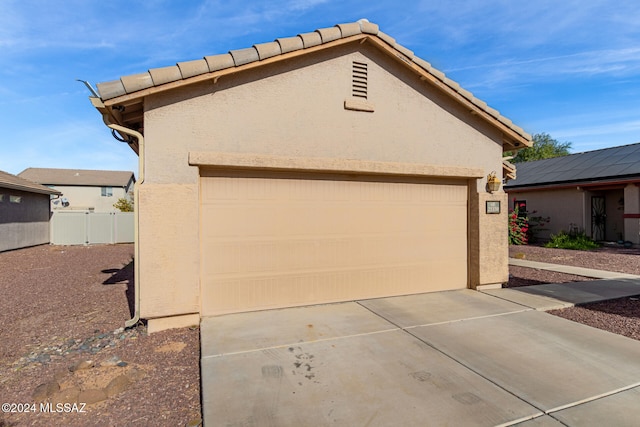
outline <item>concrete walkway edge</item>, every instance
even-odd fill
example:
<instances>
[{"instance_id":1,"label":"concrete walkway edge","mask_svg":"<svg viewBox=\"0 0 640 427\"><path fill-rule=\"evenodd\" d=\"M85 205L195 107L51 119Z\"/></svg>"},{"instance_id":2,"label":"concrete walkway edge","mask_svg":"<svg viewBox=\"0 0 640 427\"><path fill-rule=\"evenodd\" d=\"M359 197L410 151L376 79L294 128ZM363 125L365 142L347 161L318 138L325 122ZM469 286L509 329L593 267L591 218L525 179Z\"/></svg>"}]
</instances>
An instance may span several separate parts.
<instances>
[{"instance_id":1,"label":"concrete walkway edge","mask_svg":"<svg viewBox=\"0 0 640 427\"><path fill-rule=\"evenodd\" d=\"M640 276L623 273L600 270L564 265L525 260L523 259L509 258L509 265L544 270L553 271L568 274L600 279L605 279L640 278Z\"/></svg>"}]
</instances>

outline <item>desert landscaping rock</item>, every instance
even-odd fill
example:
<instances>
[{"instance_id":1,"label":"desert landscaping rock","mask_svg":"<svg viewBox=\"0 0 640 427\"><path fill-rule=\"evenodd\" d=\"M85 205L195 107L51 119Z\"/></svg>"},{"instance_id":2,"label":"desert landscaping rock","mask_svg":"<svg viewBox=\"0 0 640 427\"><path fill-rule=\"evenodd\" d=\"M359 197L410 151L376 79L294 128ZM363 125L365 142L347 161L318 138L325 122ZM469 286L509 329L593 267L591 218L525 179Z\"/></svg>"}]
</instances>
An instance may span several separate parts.
<instances>
[{"instance_id":1,"label":"desert landscaping rock","mask_svg":"<svg viewBox=\"0 0 640 427\"><path fill-rule=\"evenodd\" d=\"M74 372L86 369L89 369L95 366L94 362L90 360L82 360L70 366L69 369L70 372Z\"/></svg>"},{"instance_id":2,"label":"desert landscaping rock","mask_svg":"<svg viewBox=\"0 0 640 427\"><path fill-rule=\"evenodd\" d=\"M41 384L37 387L35 389L32 394L32 397L35 402L41 402L47 399L53 395L61 389L57 381L53 380L46 383Z\"/></svg>"},{"instance_id":3,"label":"desert landscaping rock","mask_svg":"<svg viewBox=\"0 0 640 427\"><path fill-rule=\"evenodd\" d=\"M104 366L116 366L123 361L116 355L115 355L110 358L100 363L102 364L99 365Z\"/></svg>"},{"instance_id":4,"label":"desert landscaping rock","mask_svg":"<svg viewBox=\"0 0 640 427\"><path fill-rule=\"evenodd\" d=\"M107 396L110 397L114 396L126 390L129 385L132 381L130 379L127 375L119 375L109 382L109 383L104 389Z\"/></svg>"},{"instance_id":5,"label":"desert landscaping rock","mask_svg":"<svg viewBox=\"0 0 640 427\"><path fill-rule=\"evenodd\" d=\"M101 402L107 399L107 393L102 389L92 389L88 390L84 390L79 393L78 400L80 402L89 405Z\"/></svg>"},{"instance_id":6,"label":"desert landscaping rock","mask_svg":"<svg viewBox=\"0 0 640 427\"><path fill-rule=\"evenodd\" d=\"M79 397L81 390L77 387L72 387L66 388L51 396L51 402L55 405L59 403L79 403Z\"/></svg>"},{"instance_id":7,"label":"desert landscaping rock","mask_svg":"<svg viewBox=\"0 0 640 427\"><path fill-rule=\"evenodd\" d=\"M127 376L131 382L136 382L140 380L146 376L146 373L141 369L135 368L131 368L127 374Z\"/></svg>"}]
</instances>

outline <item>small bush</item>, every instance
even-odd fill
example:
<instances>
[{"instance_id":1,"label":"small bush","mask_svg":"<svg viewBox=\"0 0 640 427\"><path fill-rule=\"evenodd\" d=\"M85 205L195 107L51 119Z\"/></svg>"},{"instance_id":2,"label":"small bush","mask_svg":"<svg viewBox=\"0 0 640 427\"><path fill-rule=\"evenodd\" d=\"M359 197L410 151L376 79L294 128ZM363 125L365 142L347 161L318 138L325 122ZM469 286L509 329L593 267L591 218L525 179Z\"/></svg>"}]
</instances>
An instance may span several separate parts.
<instances>
[{"instance_id":1,"label":"small bush","mask_svg":"<svg viewBox=\"0 0 640 427\"><path fill-rule=\"evenodd\" d=\"M133 203L130 199L126 198L119 198L113 206L115 208L121 211L122 212L132 212L134 211L134 207Z\"/></svg>"},{"instance_id":2,"label":"small bush","mask_svg":"<svg viewBox=\"0 0 640 427\"><path fill-rule=\"evenodd\" d=\"M528 237L529 225L527 217L519 215L519 208L517 205L515 209L509 212L508 235L509 240L509 244L514 245L526 245L528 242Z\"/></svg>"},{"instance_id":3,"label":"small bush","mask_svg":"<svg viewBox=\"0 0 640 427\"><path fill-rule=\"evenodd\" d=\"M569 233L562 231L555 235L551 234L551 239L544 246L548 248L558 248L576 250L590 250L598 248L600 245L594 241L582 231L577 231L573 230Z\"/></svg>"}]
</instances>

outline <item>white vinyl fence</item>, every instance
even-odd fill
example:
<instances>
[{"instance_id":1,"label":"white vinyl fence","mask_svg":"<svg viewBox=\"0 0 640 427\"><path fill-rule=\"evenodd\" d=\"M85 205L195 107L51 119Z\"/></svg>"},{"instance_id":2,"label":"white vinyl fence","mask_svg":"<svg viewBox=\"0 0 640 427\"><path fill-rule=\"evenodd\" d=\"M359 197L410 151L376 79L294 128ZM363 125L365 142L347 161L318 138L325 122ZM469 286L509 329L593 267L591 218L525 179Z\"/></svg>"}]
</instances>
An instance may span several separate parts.
<instances>
[{"instance_id":1,"label":"white vinyl fence","mask_svg":"<svg viewBox=\"0 0 640 427\"><path fill-rule=\"evenodd\" d=\"M50 238L51 244L60 245L80 245L102 243L129 243L134 242L134 212L104 212L96 213L88 211L55 211L52 216L50 224L51 233Z\"/></svg>"}]
</instances>

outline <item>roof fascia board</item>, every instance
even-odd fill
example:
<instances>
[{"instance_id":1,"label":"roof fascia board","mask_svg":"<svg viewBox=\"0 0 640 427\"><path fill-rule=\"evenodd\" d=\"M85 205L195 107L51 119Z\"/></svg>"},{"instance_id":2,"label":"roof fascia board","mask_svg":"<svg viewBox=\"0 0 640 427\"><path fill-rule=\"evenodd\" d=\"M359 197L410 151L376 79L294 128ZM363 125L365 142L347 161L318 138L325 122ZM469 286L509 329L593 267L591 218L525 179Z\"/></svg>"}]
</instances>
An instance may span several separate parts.
<instances>
[{"instance_id":1,"label":"roof fascia board","mask_svg":"<svg viewBox=\"0 0 640 427\"><path fill-rule=\"evenodd\" d=\"M508 185L503 188L505 192L513 191L514 192L520 192L539 191L548 190L565 189L577 187L582 187L586 188L619 185L635 184L640 186L640 177L624 179L612 179L600 181L580 181L559 183L535 184L520 187L516 186L510 186Z\"/></svg>"},{"instance_id":2,"label":"roof fascia board","mask_svg":"<svg viewBox=\"0 0 640 427\"><path fill-rule=\"evenodd\" d=\"M19 185L19 184L4 183L0 183L0 187L27 192L43 194L57 195L61 195L62 193L56 190L52 189L48 191L43 189L39 189L31 187Z\"/></svg>"},{"instance_id":3,"label":"roof fascia board","mask_svg":"<svg viewBox=\"0 0 640 427\"><path fill-rule=\"evenodd\" d=\"M383 40L377 36L372 36L367 39L377 46L384 52L397 59L406 66L421 76L422 80L427 81L469 109L470 114L481 116L483 119L499 129L502 133L521 143L525 149L533 144L529 140L508 127L497 119L478 107L443 81L439 79L434 75L425 70L401 52L388 44Z\"/></svg>"}]
</instances>

